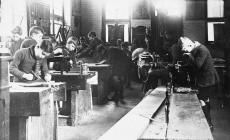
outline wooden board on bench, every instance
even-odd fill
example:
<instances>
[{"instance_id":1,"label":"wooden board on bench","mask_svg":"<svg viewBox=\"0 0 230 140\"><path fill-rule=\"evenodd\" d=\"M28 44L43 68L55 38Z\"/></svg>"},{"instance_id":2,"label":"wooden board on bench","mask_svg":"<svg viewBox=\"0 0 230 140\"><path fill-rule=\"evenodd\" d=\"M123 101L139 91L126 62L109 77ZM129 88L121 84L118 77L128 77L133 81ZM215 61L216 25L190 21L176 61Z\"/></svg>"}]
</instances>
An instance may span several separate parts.
<instances>
[{"instance_id":1,"label":"wooden board on bench","mask_svg":"<svg viewBox=\"0 0 230 140\"><path fill-rule=\"evenodd\" d=\"M170 111L169 118L169 122L167 136L168 140L179 139L183 139L192 140L196 139L197 140L212 140L213 138L206 119L203 112L196 94L173 94L171 98Z\"/></svg>"},{"instance_id":2,"label":"wooden board on bench","mask_svg":"<svg viewBox=\"0 0 230 140\"><path fill-rule=\"evenodd\" d=\"M165 88L163 87L159 87L150 93L148 96L144 97L142 101L129 112L122 118L111 128L102 136L98 139L101 140L109 140L107 139L114 140L123 139L132 140L136 140L138 139L149 124L150 123L150 119L155 112L157 111L164 101L165 99Z\"/></svg>"}]
</instances>

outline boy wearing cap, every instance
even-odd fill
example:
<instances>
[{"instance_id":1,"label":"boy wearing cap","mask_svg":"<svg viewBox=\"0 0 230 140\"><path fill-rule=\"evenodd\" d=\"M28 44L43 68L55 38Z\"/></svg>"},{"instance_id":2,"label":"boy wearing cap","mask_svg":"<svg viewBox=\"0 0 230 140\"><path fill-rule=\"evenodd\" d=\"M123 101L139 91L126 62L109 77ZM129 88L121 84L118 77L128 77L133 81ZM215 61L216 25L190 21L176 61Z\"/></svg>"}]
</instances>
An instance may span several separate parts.
<instances>
[{"instance_id":1,"label":"boy wearing cap","mask_svg":"<svg viewBox=\"0 0 230 140\"><path fill-rule=\"evenodd\" d=\"M38 26L34 26L30 28L29 33L29 38L25 39L22 43L20 48L28 48L32 46L36 46L37 44L41 44L43 35L44 34L44 30L40 27Z\"/></svg>"}]
</instances>

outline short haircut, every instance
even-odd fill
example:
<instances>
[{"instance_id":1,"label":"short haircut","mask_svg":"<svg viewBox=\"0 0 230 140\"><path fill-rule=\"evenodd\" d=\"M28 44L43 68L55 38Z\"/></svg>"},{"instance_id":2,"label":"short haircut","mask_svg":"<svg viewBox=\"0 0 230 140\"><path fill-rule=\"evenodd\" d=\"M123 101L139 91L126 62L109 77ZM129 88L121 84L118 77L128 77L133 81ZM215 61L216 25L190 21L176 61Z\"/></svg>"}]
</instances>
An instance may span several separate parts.
<instances>
[{"instance_id":1,"label":"short haircut","mask_svg":"<svg viewBox=\"0 0 230 140\"><path fill-rule=\"evenodd\" d=\"M30 28L29 32L29 36L30 36L35 33L36 34L38 34L40 31L43 35L44 33L44 31L42 27L36 26L34 26Z\"/></svg>"},{"instance_id":2,"label":"short haircut","mask_svg":"<svg viewBox=\"0 0 230 140\"><path fill-rule=\"evenodd\" d=\"M96 33L91 31L91 32L88 33L88 37L96 37Z\"/></svg>"},{"instance_id":3,"label":"short haircut","mask_svg":"<svg viewBox=\"0 0 230 140\"><path fill-rule=\"evenodd\" d=\"M51 41L47 39L43 39L41 43L40 47L43 51L51 53L51 50L52 46Z\"/></svg>"}]
</instances>

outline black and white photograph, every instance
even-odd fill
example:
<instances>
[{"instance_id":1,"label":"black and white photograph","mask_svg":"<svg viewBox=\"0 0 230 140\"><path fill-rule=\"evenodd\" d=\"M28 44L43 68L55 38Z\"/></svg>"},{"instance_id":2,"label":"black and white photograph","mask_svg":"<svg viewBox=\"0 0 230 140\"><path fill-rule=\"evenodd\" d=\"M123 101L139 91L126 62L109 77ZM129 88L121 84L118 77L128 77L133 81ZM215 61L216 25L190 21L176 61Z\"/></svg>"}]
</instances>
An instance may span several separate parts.
<instances>
[{"instance_id":1,"label":"black and white photograph","mask_svg":"<svg viewBox=\"0 0 230 140\"><path fill-rule=\"evenodd\" d=\"M230 140L230 0L0 0L0 140Z\"/></svg>"}]
</instances>

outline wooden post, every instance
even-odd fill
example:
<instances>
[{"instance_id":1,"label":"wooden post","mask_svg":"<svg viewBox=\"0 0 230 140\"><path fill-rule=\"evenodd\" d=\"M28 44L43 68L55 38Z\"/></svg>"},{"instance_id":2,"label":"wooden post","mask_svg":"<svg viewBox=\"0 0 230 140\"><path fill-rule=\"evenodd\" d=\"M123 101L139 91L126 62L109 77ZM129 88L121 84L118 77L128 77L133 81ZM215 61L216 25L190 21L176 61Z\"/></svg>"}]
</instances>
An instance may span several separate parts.
<instances>
[{"instance_id":1,"label":"wooden post","mask_svg":"<svg viewBox=\"0 0 230 140\"><path fill-rule=\"evenodd\" d=\"M54 127L56 126L54 122L55 115L54 110L54 104L53 95L50 88L44 87L23 87L19 88L11 88L10 91L10 101L11 99L10 110L11 119L10 126L10 135L11 135L10 139L13 140L56 140L56 133L53 131L58 129Z\"/></svg>"},{"instance_id":2,"label":"wooden post","mask_svg":"<svg viewBox=\"0 0 230 140\"><path fill-rule=\"evenodd\" d=\"M93 93L94 98L96 98L96 103L94 104L103 104L107 102L106 97L108 93L108 83L107 81L110 75L110 65L106 64L97 65L93 63L91 64L87 64L87 68L88 67L90 71L97 71L98 73L98 84L96 88L92 88L98 90L96 91L94 90L92 91Z\"/></svg>"},{"instance_id":3,"label":"wooden post","mask_svg":"<svg viewBox=\"0 0 230 140\"><path fill-rule=\"evenodd\" d=\"M59 110L58 106L58 102L66 101L67 98L66 93L66 83L62 82L56 82L52 84L51 85L51 90L53 95L54 105L54 125L53 129L54 139L58 140L57 139L58 137L58 131L57 127L58 123L58 114Z\"/></svg>"},{"instance_id":4,"label":"wooden post","mask_svg":"<svg viewBox=\"0 0 230 140\"><path fill-rule=\"evenodd\" d=\"M91 85L87 83L86 84L86 88L85 90L71 91L71 120L72 126L76 126L79 122L81 120L86 116L87 116L88 112L92 109L92 96Z\"/></svg>"},{"instance_id":5,"label":"wooden post","mask_svg":"<svg viewBox=\"0 0 230 140\"><path fill-rule=\"evenodd\" d=\"M3 89L2 87L0 90L0 140L9 140L9 89L7 88Z\"/></svg>"},{"instance_id":6,"label":"wooden post","mask_svg":"<svg viewBox=\"0 0 230 140\"><path fill-rule=\"evenodd\" d=\"M7 56L4 56L4 54L0 52L0 140L9 140L9 107L10 103L9 90L9 69L8 67L9 63L9 59L11 59Z\"/></svg>"},{"instance_id":7,"label":"wooden post","mask_svg":"<svg viewBox=\"0 0 230 140\"><path fill-rule=\"evenodd\" d=\"M91 87L87 82L87 78L88 74L82 74L75 72L71 72L69 73L65 73L62 75L58 73L54 73L53 72L52 77L55 82L66 82L66 86L67 90L71 91L71 100L66 102L70 102L71 112L71 125L74 126L78 124L79 120L81 120L87 114L90 109L92 109L92 96Z\"/></svg>"}]
</instances>

